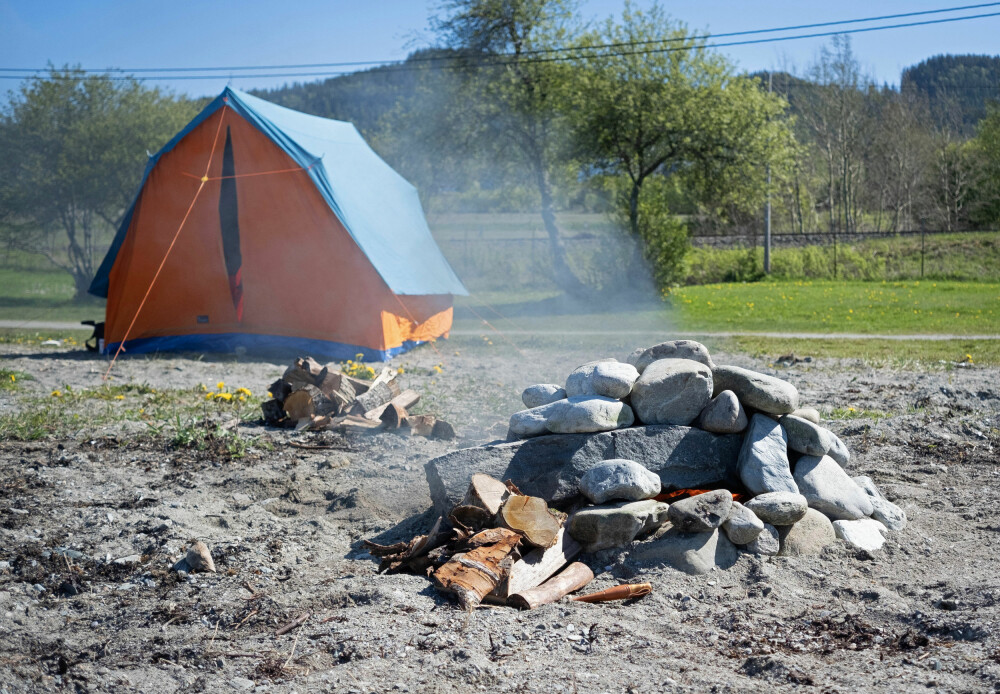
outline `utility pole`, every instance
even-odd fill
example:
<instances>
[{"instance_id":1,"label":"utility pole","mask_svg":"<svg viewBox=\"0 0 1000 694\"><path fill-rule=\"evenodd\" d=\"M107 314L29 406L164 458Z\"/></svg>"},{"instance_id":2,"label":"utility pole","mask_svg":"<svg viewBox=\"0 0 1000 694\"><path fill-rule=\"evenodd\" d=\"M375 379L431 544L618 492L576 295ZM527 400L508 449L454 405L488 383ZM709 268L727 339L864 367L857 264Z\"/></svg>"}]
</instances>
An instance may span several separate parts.
<instances>
[{"instance_id":1,"label":"utility pole","mask_svg":"<svg viewBox=\"0 0 1000 694\"><path fill-rule=\"evenodd\" d=\"M766 165L766 196L765 219L764 246L764 274L770 274L771 268L771 261L770 257L771 249L771 173L769 161ZM768 89L770 95L772 92L772 73L769 69L768 74Z\"/></svg>"}]
</instances>

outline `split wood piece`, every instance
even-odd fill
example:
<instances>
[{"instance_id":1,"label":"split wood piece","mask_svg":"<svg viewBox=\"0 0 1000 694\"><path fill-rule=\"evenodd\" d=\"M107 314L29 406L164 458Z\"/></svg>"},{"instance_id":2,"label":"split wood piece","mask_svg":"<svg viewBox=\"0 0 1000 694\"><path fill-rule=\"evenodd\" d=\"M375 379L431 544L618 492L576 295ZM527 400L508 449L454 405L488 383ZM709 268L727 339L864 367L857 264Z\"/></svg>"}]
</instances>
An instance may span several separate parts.
<instances>
[{"instance_id":1,"label":"split wood piece","mask_svg":"<svg viewBox=\"0 0 1000 694\"><path fill-rule=\"evenodd\" d=\"M281 426L286 418L286 414L280 401L276 399L272 399L261 403L262 414L266 424L273 426Z\"/></svg>"},{"instance_id":2,"label":"split wood piece","mask_svg":"<svg viewBox=\"0 0 1000 694\"><path fill-rule=\"evenodd\" d=\"M318 431L329 428L333 420L330 415L315 415L298 421L295 427L295 431L310 430Z\"/></svg>"},{"instance_id":3,"label":"split wood piece","mask_svg":"<svg viewBox=\"0 0 1000 694\"><path fill-rule=\"evenodd\" d=\"M623 584L609 588L586 595L573 597L572 600L582 602L595 603L629 599L641 597L647 595L651 592L652 588L651 583L642 583L638 584Z\"/></svg>"},{"instance_id":4,"label":"split wood piece","mask_svg":"<svg viewBox=\"0 0 1000 694\"><path fill-rule=\"evenodd\" d=\"M562 526L560 520L549 511L547 503L539 497L525 496L511 496L502 506L498 518L505 527L523 534L527 542L537 547L547 548L552 546L556 543L559 531Z\"/></svg>"},{"instance_id":5,"label":"split wood piece","mask_svg":"<svg viewBox=\"0 0 1000 694\"><path fill-rule=\"evenodd\" d=\"M471 478L468 489L460 505L475 506L483 509L491 516L495 516L511 494L503 482L483 473L474 473Z\"/></svg>"},{"instance_id":6,"label":"split wood piece","mask_svg":"<svg viewBox=\"0 0 1000 694\"><path fill-rule=\"evenodd\" d=\"M339 413L345 410L356 400L356 394L353 386L339 370L331 371L328 366L323 368L317 379L317 387L331 400L337 404Z\"/></svg>"},{"instance_id":7,"label":"split wood piece","mask_svg":"<svg viewBox=\"0 0 1000 694\"><path fill-rule=\"evenodd\" d=\"M290 418L296 421L316 415L321 416L332 413L336 413L336 404L326 397L316 386L306 385L295 391L286 398L283 404L284 409Z\"/></svg>"},{"instance_id":8,"label":"split wood piece","mask_svg":"<svg viewBox=\"0 0 1000 694\"><path fill-rule=\"evenodd\" d=\"M502 565L522 538L520 534L510 530L499 528L482 531L468 541L477 546L465 553L456 555L435 571L433 576L440 589L456 594L460 604L465 610L470 610L479 605L485 595L489 594L503 578L505 571Z\"/></svg>"},{"instance_id":9,"label":"split wood piece","mask_svg":"<svg viewBox=\"0 0 1000 694\"><path fill-rule=\"evenodd\" d=\"M456 438L456 433L454 428L448 421L437 419L434 424L429 438L440 440L452 440Z\"/></svg>"},{"instance_id":10,"label":"split wood piece","mask_svg":"<svg viewBox=\"0 0 1000 694\"><path fill-rule=\"evenodd\" d=\"M390 402L387 405L379 418L379 420L385 429L392 430L399 429L404 423L408 414L405 409Z\"/></svg>"},{"instance_id":11,"label":"split wood piece","mask_svg":"<svg viewBox=\"0 0 1000 694\"><path fill-rule=\"evenodd\" d=\"M459 505L453 508L449 516L449 520L453 526L478 532L484 528L493 527L495 516L490 514L484 509L478 506L468 505Z\"/></svg>"},{"instance_id":12,"label":"split wood piece","mask_svg":"<svg viewBox=\"0 0 1000 694\"><path fill-rule=\"evenodd\" d=\"M366 392L358 396L351 412L357 414L364 414L389 402L401 392L397 379L391 375L388 369L384 369L382 373L374 380Z\"/></svg>"},{"instance_id":13,"label":"split wood piece","mask_svg":"<svg viewBox=\"0 0 1000 694\"><path fill-rule=\"evenodd\" d=\"M385 409L391 405L398 407L404 410L408 410L418 403L420 395L414 391L408 389L400 393L385 404L366 411L363 416L368 419L378 422Z\"/></svg>"},{"instance_id":14,"label":"split wood piece","mask_svg":"<svg viewBox=\"0 0 1000 694\"><path fill-rule=\"evenodd\" d=\"M371 382L344 374L344 378L350 383L354 390L356 396L363 394L370 388Z\"/></svg>"},{"instance_id":15,"label":"split wood piece","mask_svg":"<svg viewBox=\"0 0 1000 694\"><path fill-rule=\"evenodd\" d=\"M268 386L268 392L270 392L272 397L280 403L292 392L292 386L286 381L282 379L279 379Z\"/></svg>"},{"instance_id":16,"label":"split wood piece","mask_svg":"<svg viewBox=\"0 0 1000 694\"><path fill-rule=\"evenodd\" d=\"M410 431L411 435L416 436L429 437L433 431L436 421L436 417L432 415L410 415L406 417L405 422Z\"/></svg>"},{"instance_id":17,"label":"split wood piece","mask_svg":"<svg viewBox=\"0 0 1000 694\"><path fill-rule=\"evenodd\" d=\"M507 601L508 605L522 609L534 609L540 606L554 602L571 593L582 588L595 578L592 571L586 564L575 562L565 568L562 572L546 581L537 587L512 594Z\"/></svg>"},{"instance_id":18,"label":"split wood piece","mask_svg":"<svg viewBox=\"0 0 1000 694\"><path fill-rule=\"evenodd\" d=\"M568 534L564 528L560 528L556 543L548 549L535 548L526 554L518 561L513 564L506 577L490 595L496 598L505 599L512 595L532 589L538 586L578 556L582 551L582 546Z\"/></svg>"},{"instance_id":19,"label":"split wood piece","mask_svg":"<svg viewBox=\"0 0 1000 694\"><path fill-rule=\"evenodd\" d=\"M293 391L295 391L306 385L316 385L316 379L322 371L323 367L310 357L296 359L295 362L286 369L282 376L282 380L286 381L291 387Z\"/></svg>"},{"instance_id":20,"label":"split wood piece","mask_svg":"<svg viewBox=\"0 0 1000 694\"><path fill-rule=\"evenodd\" d=\"M329 424L325 427L327 430L340 431L373 431L381 428L381 424L356 415L346 415L332 418Z\"/></svg>"},{"instance_id":21,"label":"split wood piece","mask_svg":"<svg viewBox=\"0 0 1000 694\"><path fill-rule=\"evenodd\" d=\"M305 612L290 622L281 627L275 632L275 636L281 636L300 626L305 623L307 619L312 615L308 612Z\"/></svg>"}]
</instances>

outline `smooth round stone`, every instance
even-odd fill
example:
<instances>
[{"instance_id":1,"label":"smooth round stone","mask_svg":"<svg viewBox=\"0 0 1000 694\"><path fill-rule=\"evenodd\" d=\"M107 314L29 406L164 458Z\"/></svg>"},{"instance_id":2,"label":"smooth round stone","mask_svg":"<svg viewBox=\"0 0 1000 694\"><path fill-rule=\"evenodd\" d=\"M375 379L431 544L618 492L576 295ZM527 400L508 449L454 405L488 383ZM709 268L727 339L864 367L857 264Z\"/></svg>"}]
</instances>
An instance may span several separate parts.
<instances>
[{"instance_id":1,"label":"smooth round stone","mask_svg":"<svg viewBox=\"0 0 1000 694\"><path fill-rule=\"evenodd\" d=\"M528 387L522 393L522 401L526 407L530 409L549 404L567 397L566 390L556 384L537 384Z\"/></svg>"},{"instance_id":2,"label":"smooth round stone","mask_svg":"<svg viewBox=\"0 0 1000 694\"><path fill-rule=\"evenodd\" d=\"M668 504L651 500L633 502L624 502L611 505L588 507L575 512L567 521L567 529L571 536L583 545L586 552L594 552L604 549L627 545L639 534L656 529L667 520Z\"/></svg>"},{"instance_id":3,"label":"smooth round stone","mask_svg":"<svg viewBox=\"0 0 1000 694\"><path fill-rule=\"evenodd\" d=\"M767 556L772 556L777 555L780 550L780 541L779 532L776 527L765 522L763 529L755 539L746 545L745 549L752 554Z\"/></svg>"},{"instance_id":4,"label":"smooth round stone","mask_svg":"<svg viewBox=\"0 0 1000 694\"><path fill-rule=\"evenodd\" d=\"M872 518L882 523L890 530L901 531L906 527L907 519L905 512L897 505L887 500L877 487L871 478L866 476L857 476L851 478L869 497L873 506Z\"/></svg>"},{"instance_id":5,"label":"smooth round stone","mask_svg":"<svg viewBox=\"0 0 1000 694\"><path fill-rule=\"evenodd\" d=\"M712 371L702 363L687 359L662 359L652 363L646 368L633 386L630 402L638 419L645 424L660 424L691 425L711 399L712 387Z\"/></svg>"},{"instance_id":6,"label":"smooth round stone","mask_svg":"<svg viewBox=\"0 0 1000 694\"><path fill-rule=\"evenodd\" d=\"M801 494L805 496L810 507L821 511L833 520L855 520L872 515L873 506L869 496L851 479L835 460L828 456L802 456L797 462L794 474L794 478Z\"/></svg>"},{"instance_id":7,"label":"smooth round stone","mask_svg":"<svg viewBox=\"0 0 1000 694\"><path fill-rule=\"evenodd\" d=\"M791 414L816 424L820 423L820 412L814 408L808 407L800 407L791 413Z\"/></svg>"},{"instance_id":8,"label":"smooth round stone","mask_svg":"<svg viewBox=\"0 0 1000 694\"><path fill-rule=\"evenodd\" d=\"M708 350L703 344L690 340L674 340L664 342L645 349L639 349L630 354L627 358L628 363L633 364L641 374L652 362L667 358L690 359L701 363L714 370L715 367Z\"/></svg>"},{"instance_id":9,"label":"smooth round stone","mask_svg":"<svg viewBox=\"0 0 1000 694\"><path fill-rule=\"evenodd\" d=\"M567 379L565 390L568 397L588 395L598 395L618 399L627 397L631 391L634 383L639 378L639 373L633 365L610 360L605 360L585 364L572 371Z\"/></svg>"},{"instance_id":10,"label":"smooth round stone","mask_svg":"<svg viewBox=\"0 0 1000 694\"><path fill-rule=\"evenodd\" d=\"M772 492L759 495L749 500L745 505L765 523L776 526L787 526L795 523L805 516L808 509L807 499L801 494L789 492Z\"/></svg>"},{"instance_id":11,"label":"smooth round stone","mask_svg":"<svg viewBox=\"0 0 1000 694\"><path fill-rule=\"evenodd\" d=\"M782 491L798 493L798 489L791 472L787 452L787 443L785 431L777 422L765 415L754 414L745 434L737 462L738 474L745 487L754 495Z\"/></svg>"},{"instance_id":12,"label":"smooth round stone","mask_svg":"<svg viewBox=\"0 0 1000 694\"><path fill-rule=\"evenodd\" d=\"M610 459L597 465L586 472L579 481L580 492L592 502L598 504L611 500L630 500L634 501L652 498L661 492L661 482L659 476L635 461L620 459Z\"/></svg>"},{"instance_id":13,"label":"smooth round stone","mask_svg":"<svg viewBox=\"0 0 1000 694\"><path fill-rule=\"evenodd\" d=\"M775 377L734 366L717 366L712 372L715 395L727 389L734 391L743 405L767 413L780 415L793 412L798 406L798 391L792 384Z\"/></svg>"},{"instance_id":14,"label":"smooth round stone","mask_svg":"<svg viewBox=\"0 0 1000 694\"><path fill-rule=\"evenodd\" d=\"M715 490L677 501L671 504L668 513L668 517L674 528L681 532L708 532L720 527L730 514L733 502L732 494L726 490Z\"/></svg>"},{"instance_id":15,"label":"smooth round stone","mask_svg":"<svg viewBox=\"0 0 1000 694\"><path fill-rule=\"evenodd\" d=\"M848 449L841 439L831 432L832 442L832 446L827 454L837 462L841 467L846 469L850 460L850 454Z\"/></svg>"},{"instance_id":16,"label":"smooth round stone","mask_svg":"<svg viewBox=\"0 0 1000 694\"><path fill-rule=\"evenodd\" d=\"M558 434L563 433L588 433L613 430L619 428L631 426L634 422L634 416L631 408L619 400L598 396L580 396L558 401L544 407L553 409L547 413L545 425L549 432Z\"/></svg>"},{"instance_id":17,"label":"smooth round stone","mask_svg":"<svg viewBox=\"0 0 1000 694\"><path fill-rule=\"evenodd\" d=\"M789 449L808 455L826 455L833 445L833 434L827 430L808 420L789 414L780 417L778 421L785 429Z\"/></svg>"},{"instance_id":18,"label":"smooth round stone","mask_svg":"<svg viewBox=\"0 0 1000 694\"><path fill-rule=\"evenodd\" d=\"M837 540L832 523L825 515L814 509L808 509L803 517L793 525L779 528L780 547L779 556L799 556L818 555L824 547L831 545Z\"/></svg>"},{"instance_id":19,"label":"smooth round stone","mask_svg":"<svg viewBox=\"0 0 1000 694\"><path fill-rule=\"evenodd\" d=\"M747 427L748 419L745 411L734 392L726 390L713 397L700 414L697 421L697 427L710 432L724 434L741 432Z\"/></svg>"},{"instance_id":20,"label":"smooth round stone","mask_svg":"<svg viewBox=\"0 0 1000 694\"><path fill-rule=\"evenodd\" d=\"M547 419L557 403L562 401L557 401L549 404L514 413L509 419L509 434L518 438L525 438L550 433L546 425Z\"/></svg>"},{"instance_id":21,"label":"smooth round stone","mask_svg":"<svg viewBox=\"0 0 1000 694\"><path fill-rule=\"evenodd\" d=\"M731 510L728 517L721 526L730 541L737 545L746 545L754 541L763 530L766 525L754 513L739 502L733 501Z\"/></svg>"},{"instance_id":22,"label":"smooth round stone","mask_svg":"<svg viewBox=\"0 0 1000 694\"><path fill-rule=\"evenodd\" d=\"M880 549L884 545L886 528L883 524L878 521L868 518L854 520L838 520L833 522L833 526L836 536L853 548L874 552Z\"/></svg>"},{"instance_id":23,"label":"smooth round stone","mask_svg":"<svg viewBox=\"0 0 1000 694\"><path fill-rule=\"evenodd\" d=\"M716 530L710 532L688 533L680 531L675 527L671 527L653 540L641 543L630 551L629 560L641 564L661 563L691 575L700 575L716 569L722 570L730 568L739 560L739 549L723 534Z\"/></svg>"}]
</instances>

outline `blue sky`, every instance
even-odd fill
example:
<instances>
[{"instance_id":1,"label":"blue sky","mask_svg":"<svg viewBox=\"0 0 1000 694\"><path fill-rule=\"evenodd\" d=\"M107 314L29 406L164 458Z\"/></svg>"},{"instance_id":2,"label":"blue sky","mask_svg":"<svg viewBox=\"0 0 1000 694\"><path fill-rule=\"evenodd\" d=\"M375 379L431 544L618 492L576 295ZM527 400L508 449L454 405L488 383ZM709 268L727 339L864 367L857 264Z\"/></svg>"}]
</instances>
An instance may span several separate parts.
<instances>
[{"instance_id":1,"label":"blue sky","mask_svg":"<svg viewBox=\"0 0 1000 694\"><path fill-rule=\"evenodd\" d=\"M401 59L414 49L433 44L426 22L438 4L424 0L370 0L366 2L244 0L240 2L117 0L0 0L0 67L31 68L70 63L89 68L149 68L199 66L254 65ZM975 0L902 0L821 2L810 0L664 0L660 4L673 16L697 31L725 32L846 19L974 4ZM1000 16L976 20L855 35L854 48L864 67L880 82L897 83L901 69L939 53L1000 54ZM748 70L792 68L802 71L812 62L827 39L817 38L770 44L719 49L739 67ZM228 80L224 77L210 80L152 82L195 96L218 93ZM579 11L585 19L596 20L622 12L623 0L584 0ZM292 79L240 78L235 72L231 83L238 88L274 87ZM0 94L17 86L16 80L0 80ZM1000 12L999 6L966 11L957 14ZM633 2L639 9L651 3L646 0Z\"/></svg>"}]
</instances>

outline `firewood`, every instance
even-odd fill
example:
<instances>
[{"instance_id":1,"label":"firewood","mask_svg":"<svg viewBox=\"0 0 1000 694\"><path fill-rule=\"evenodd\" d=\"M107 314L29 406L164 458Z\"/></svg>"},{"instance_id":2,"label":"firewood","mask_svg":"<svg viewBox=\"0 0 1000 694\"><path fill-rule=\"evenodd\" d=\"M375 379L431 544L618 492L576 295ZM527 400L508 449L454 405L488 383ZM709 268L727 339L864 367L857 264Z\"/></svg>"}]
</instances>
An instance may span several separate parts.
<instances>
[{"instance_id":1,"label":"firewood","mask_svg":"<svg viewBox=\"0 0 1000 694\"><path fill-rule=\"evenodd\" d=\"M387 403L400 394L400 389L397 379L393 376L386 375L388 370L384 370L382 374L374 381L366 392L357 397L350 413L363 415L370 411ZM386 378L382 378L385 374Z\"/></svg>"},{"instance_id":2,"label":"firewood","mask_svg":"<svg viewBox=\"0 0 1000 694\"><path fill-rule=\"evenodd\" d=\"M481 473L472 474L467 491L460 505L474 506L484 509L491 517L496 515L510 495L509 490L502 482L488 475Z\"/></svg>"},{"instance_id":3,"label":"firewood","mask_svg":"<svg viewBox=\"0 0 1000 694\"><path fill-rule=\"evenodd\" d=\"M581 553L583 547L567 533L564 528L560 528L556 543L551 547L546 549L536 548L527 553L511 567L506 578L490 595L505 599L514 594L529 590L536 587L565 566Z\"/></svg>"},{"instance_id":4,"label":"firewood","mask_svg":"<svg viewBox=\"0 0 1000 694\"><path fill-rule=\"evenodd\" d=\"M363 416L374 421L379 421L382 414L389 405L397 406L405 410L412 408L420 400L420 395L412 390L406 390L391 399L388 403L372 409L365 412Z\"/></svg>"},{"instance_id":5,"label":"firewood","mask_svg":"<svg viewBox=\"0 0 1000 694\"><path fill-rule=\"evenodd\" d=\"M371 382L344 374L344 378L353 386L355 392L355 396L365 393L370 388Z\"/></svg>"},{"instance_id":6,"label":"firewood","mask_svg":"<svg viewBox=\"0 0 1000 694\"><path fill-rule=\"evenodd\" d=\"M332 371L327 367L323 367L316 384L323 394L338 404L338 413L346 410L356 399L354 387L340 371Z\"/></svg>"},{"instance_id":7,"label":"firewood","mask_svg":"<svg viewBox=\"0 0 1000 694\"><path fill-rule=\"evenodd\" d=\"M285 400L283 406L291 419L298 420L316 415L323 416L332 412L336 414L336 404L328 398L315 385L305 385L300 389L293 392Z\"/></svg>"},{"instance_id":8,"label":"firewood","mask_svg":"<svg viewBox=\"0 0 1000 694\"><path fill-rule=\"evenodd\" d=\"M280 403L292 392L292 388L290 384L282 379L278 379L269 386L268 385L268 390L273 398Z\"/></svg>"},{"instance_id":9,"label":"firewood","mask_svg":"<svg viewBox=\"0 0 1000 694\"><path fill-rule=\"evenodd\" d=\"M323 367L310 357L296 359L294 363L287 368L282 377L291 387L294 392L306 385L315 385L317 378L322 371Z\"/></svg>"},{"instance_id":10,"label":"firewood","mask_svg":"<svg viewBox=\"0 0 1000 694\"><path fill-rule=\"evenodd\" d=\"M428 437L432 432L437 418L432 415L408 415L405 420L405 424L410 430L411 435L418 436Z\"/></svg>"},{"instance_id":11,"label":"firewood","mask_svg":"<svg viewBox=\"0 0 1000 694\"><path fill-rule=\"evenodd\" d=\"M434 572L434 578L440 589L455 594L464 609L470 610L479 605L484 596L491 592L502 579L505 572L501 566L511 553L522 537L518 532L498 528L484 531L478 535L484 535L492 542L480 544L466 553L456 555Z\"/></svg>"},{"instance_id":12,"label":"firewood","mask_svg":"<svg viewBox=\"0 0 1000 694\"><path fill-rule=\"evenodd\" d=\"M449 423L443 420L439 419L435 422L429 437L433 439L444 440L453 440L456 436L455 428Z\"/></svg>"},{"instance_id":13,"label":"firewood","mask_svg":"<svg viewBox=\"0 0 1000 694\"><path fill-rule=\"evenodd\" d=\"M382 413L379 419L385 429L392 430L400 428L407 416L406 410L390 402Z\"/></svg>"},{"instance_id":14,"label":"firewood","mask_svg":"<svg viewBox=\"0 0 1000 694\"><path fill-rule=\"evenodd\" d=\"M513 594L507 599L507 604L522 609L534 609L542 605L554 602L574 591L578 590L592 581L594 577L592 570L585 564L578 562L574 562L565 568L562 572L536 587Z\"/></svg>"},{"instance_id":15,"label":"firewood","mask_svg":"<svg viewBox=\"0 0 1000 694\"><path fill-rule=\"evenodd\" d=\"M276 399L272 399L261 403L262 414L266 424L270 426L282 426L287 417L280 401Z\"/></svg>"},{"instance_id":16,"label":"firewood","mask_svg":"<svg viewBox=\"0 0 1000 694\"><path fill-rule=\"evenodd\" d=\"M537 547L548 548L555 544L562 524L558 518L549 512L547 504L544 500L538 497L526 496L511 496L502 506L499 515L499 519L504 526L510 529L523 534L527 542Z\"/></svg>"},{"instance_id":17,"label":"firewood","mask_svg":"<svg viewBox=\"0 0 1000 694\"><path fill-rule=\"evenodd\" d=\"M449 520L454 526L466 528L476 531L492 526L494 519L494 515L487 512L484 508L473 505L459 505L453 508L449 516Z\"/></svg>"},{"instance_id":18,"label":"firewood","mask_svg":"<svg viewBox=\"0 0 1000 694\"><path fill-rule=\"evenodd\" d=\"M605 589L586 595L573 597L572 600L582 602L595 603L629 599L641 597L647 595L652 591L652 587L651 583L641 583L637 584L622 584Z\"/></svg>"}]
</instances>

